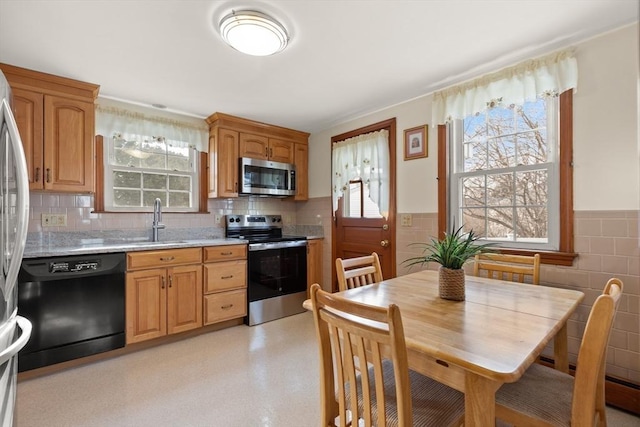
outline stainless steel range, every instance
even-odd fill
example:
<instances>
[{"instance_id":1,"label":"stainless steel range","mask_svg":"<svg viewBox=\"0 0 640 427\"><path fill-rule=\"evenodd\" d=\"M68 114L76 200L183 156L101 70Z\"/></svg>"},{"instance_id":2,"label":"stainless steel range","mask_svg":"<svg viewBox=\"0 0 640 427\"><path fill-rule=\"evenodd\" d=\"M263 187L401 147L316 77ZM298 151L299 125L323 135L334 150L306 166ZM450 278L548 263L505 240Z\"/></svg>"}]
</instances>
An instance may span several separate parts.
<instances>
[{"instance_id":1,"label":"stainless steel range","mask_svg":"<svg viewBox=\"0 0 640 427\"><path fill-rule=\"evenodd\" d=\"M244 323L254 325L303 312L302 304L307 295L307 241L305 236L290 236L282 234L282 215L227 215L225 219L226 227L226 237L249 240L248 251L248 315Z\"/></svg>"}]
</instances>

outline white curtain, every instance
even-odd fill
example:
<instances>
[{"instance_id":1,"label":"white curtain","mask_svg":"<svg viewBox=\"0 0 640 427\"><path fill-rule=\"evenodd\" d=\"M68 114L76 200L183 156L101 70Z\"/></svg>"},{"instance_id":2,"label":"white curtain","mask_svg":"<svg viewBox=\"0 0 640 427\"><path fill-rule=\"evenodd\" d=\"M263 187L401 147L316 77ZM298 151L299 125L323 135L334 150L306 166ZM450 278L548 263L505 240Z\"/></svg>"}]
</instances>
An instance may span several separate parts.
<instances>
[{"instance_id":1,"label":"white curtain","mask_svg":"<svg viewBox=\"0 0 640 427\"><path fill-rule=\"evenodd\" d=\"M381 215L388 219L389 207L389 199L390 167L388 137L388 130L381 130L373 133L361 135L335 143L332 148L332 167L333 175L332 179L333 205L334 216L338 206L338 201L348 189L350 180L362 179L363 184L367 186L371 200L378 206Z\"/></svg>"},{"instance_id":2,"label":"white curtain","mask_svg":"<svg viewBox=\"0 0 640 427\"><path fill-rule=\"evenodd\" d=\"M115 133L128 140L136 140L142 137L162 137L166 140L176 144L186 143L199 151L208 151L208 129L204 120L201 126L162 117L153 116L114 107L103 107L98 105L96 109L96 133L110 139Z\"/></svg>"},{"instance_id":3,"label":"white curtain","mask_svg":"<svg viewBox=\"0 0 640 427\"><path fill-rule=\"evenodd\" d=\"M525 102L535 100L539 95L556 96L569 89L577 89L578 72L576 59L571 51L562 51L539 58L526 61L519 64L459 85L434 93L433 100L433 125L440 124L456 119L463 119L468 116L484 111L487 107L499 102L505 105L521 105Z\"/></svg>"}]
</instances>

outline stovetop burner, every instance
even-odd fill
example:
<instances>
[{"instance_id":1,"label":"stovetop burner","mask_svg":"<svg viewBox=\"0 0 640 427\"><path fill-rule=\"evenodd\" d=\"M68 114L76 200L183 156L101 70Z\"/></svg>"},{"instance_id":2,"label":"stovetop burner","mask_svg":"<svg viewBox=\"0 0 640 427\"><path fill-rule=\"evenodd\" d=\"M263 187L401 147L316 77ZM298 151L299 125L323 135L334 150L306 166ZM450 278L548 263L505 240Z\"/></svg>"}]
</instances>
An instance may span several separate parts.
<instances>
[{"instance_id":1,"label":"stovetop burner","mask_svg":"<svg viewBox=\"0 0 640 427\"><path fill-rule=\"evenodd\" d=\"M225 219L226 228L225 235L228 238L238 238L245 239L252 243L281 242L307 240L306 236L282 235L282 220L281 215L227 215Z\"/></svg>"}]
</instances>

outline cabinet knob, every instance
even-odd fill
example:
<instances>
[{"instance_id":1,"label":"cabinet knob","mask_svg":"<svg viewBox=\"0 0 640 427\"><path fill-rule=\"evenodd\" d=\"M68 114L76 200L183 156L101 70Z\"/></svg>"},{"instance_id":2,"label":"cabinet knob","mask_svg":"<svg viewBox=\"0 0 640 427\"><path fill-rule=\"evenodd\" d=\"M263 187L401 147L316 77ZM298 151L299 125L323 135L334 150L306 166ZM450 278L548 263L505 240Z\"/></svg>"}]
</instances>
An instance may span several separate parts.
<instances>
[{"instance_id":1,"label":"cabinet knob","mask_svg":"<svg viewBox=\"0 0 640 427\"><path fill-rule=\"evenodd\" d=\"M382 247L387 247L389 245L389 241L385 239L384 241L383 239L380 243Z\"/></svg>"}]
</instances>

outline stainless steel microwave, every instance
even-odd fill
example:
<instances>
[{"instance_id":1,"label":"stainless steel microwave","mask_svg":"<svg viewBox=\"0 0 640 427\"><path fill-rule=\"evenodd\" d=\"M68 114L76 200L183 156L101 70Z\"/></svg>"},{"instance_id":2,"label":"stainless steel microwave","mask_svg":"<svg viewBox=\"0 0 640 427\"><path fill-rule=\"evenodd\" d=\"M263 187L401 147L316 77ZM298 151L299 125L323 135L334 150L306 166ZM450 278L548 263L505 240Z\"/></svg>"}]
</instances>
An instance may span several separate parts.
<instances>
[{"instance_id":1,"label":"stainless steel microwave","mask_svg":"<svg viewBox=\"0 0 640 427\"><path fill-rule=\"evenodd\" d=\"M291 196L296 194L296 167L292 164L247 158L240 158L239 176L240 188L240 194L247 195Z\"/></svg>"}]
</instances>

